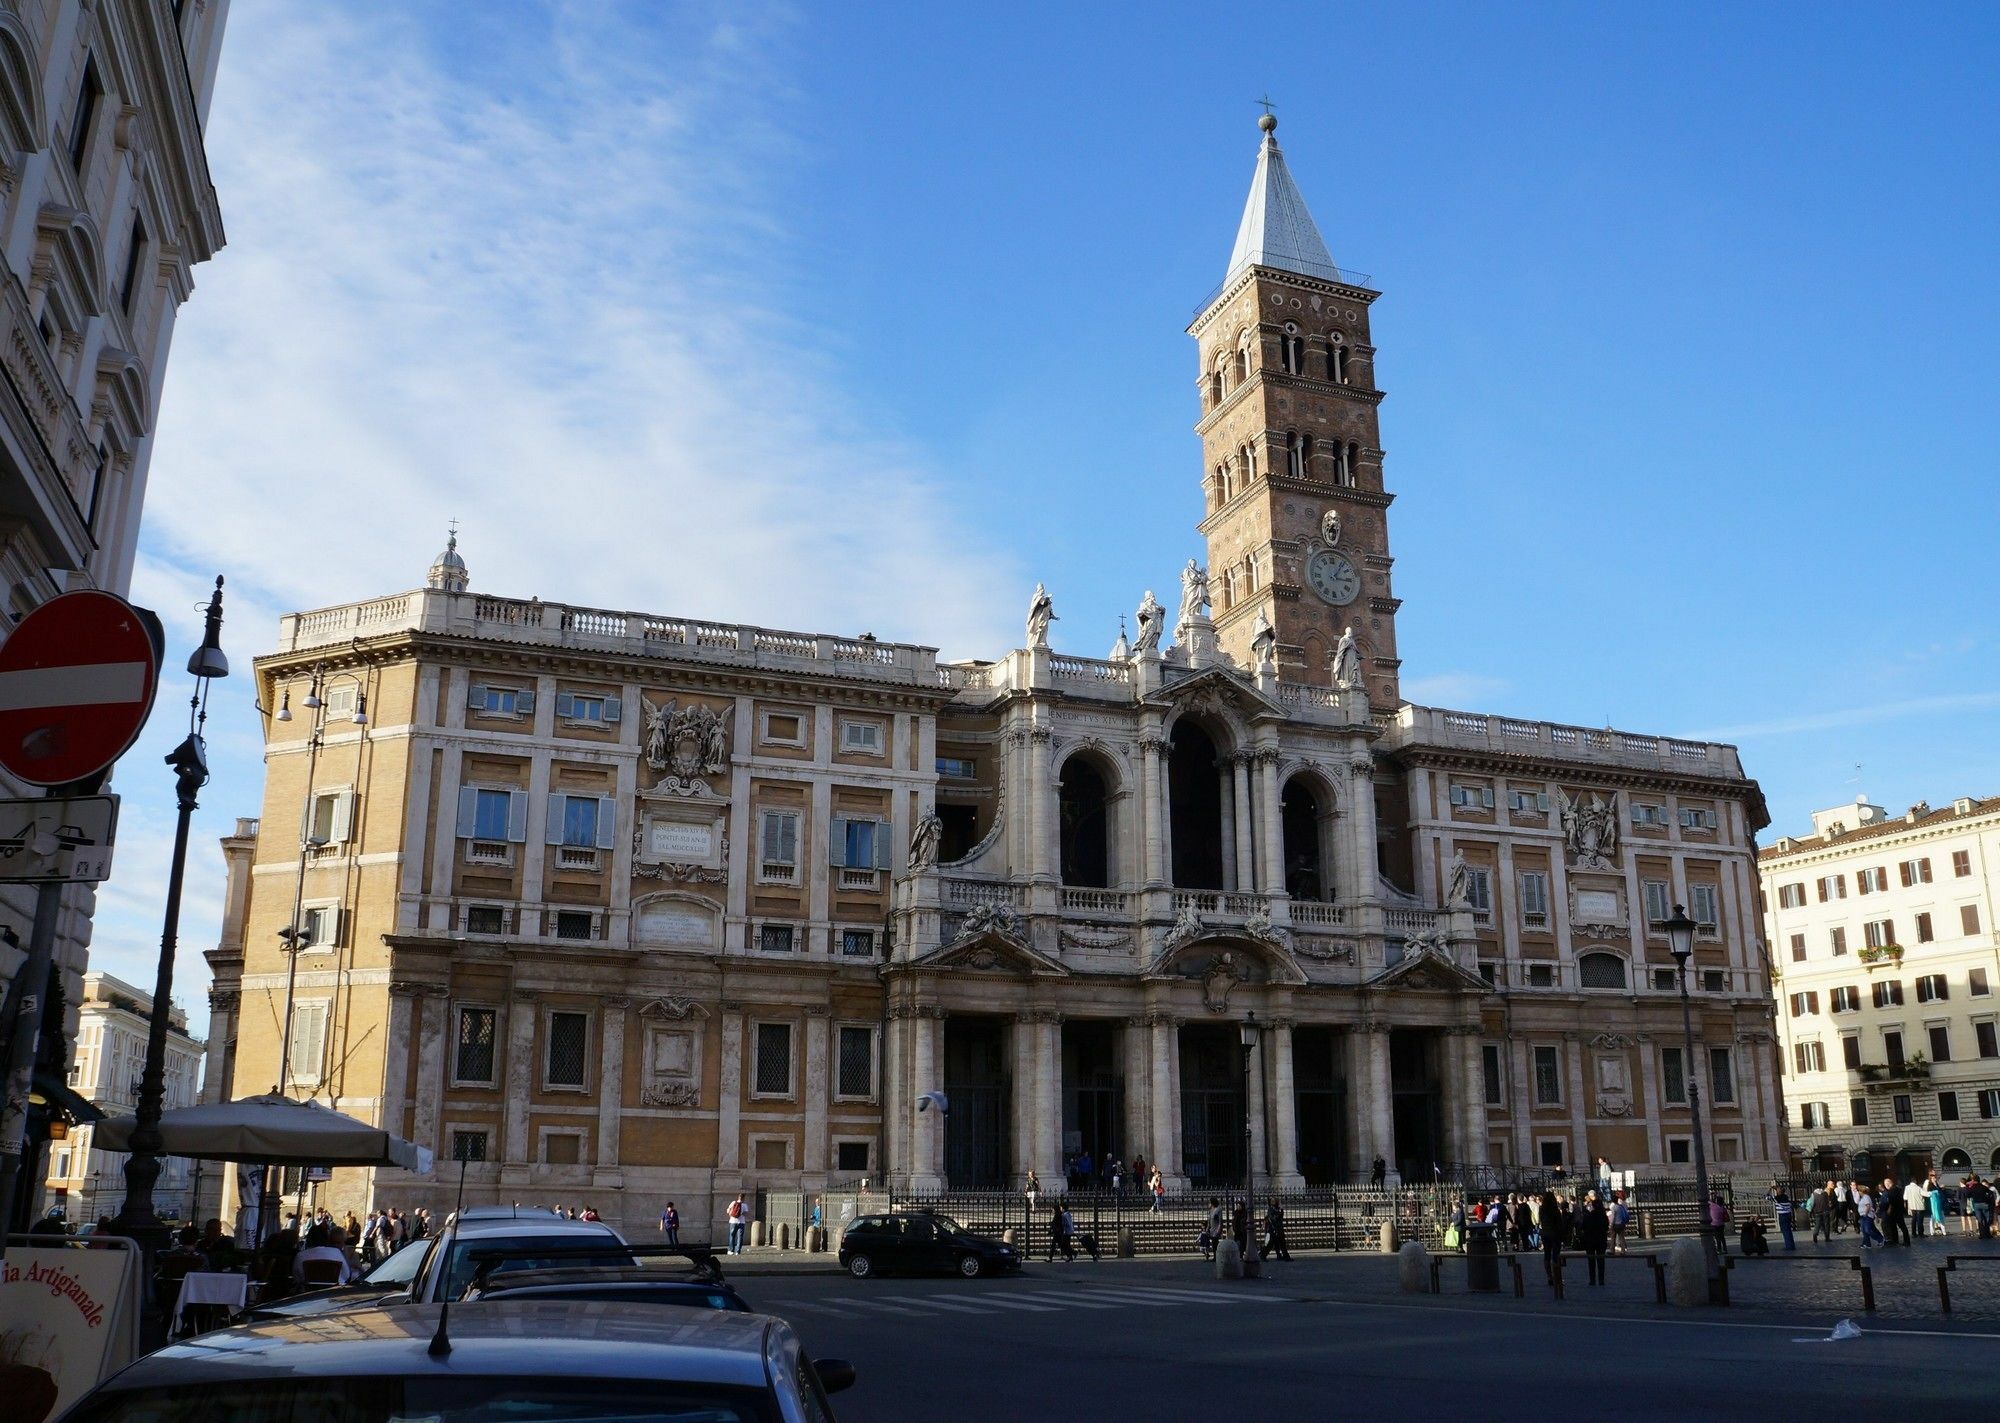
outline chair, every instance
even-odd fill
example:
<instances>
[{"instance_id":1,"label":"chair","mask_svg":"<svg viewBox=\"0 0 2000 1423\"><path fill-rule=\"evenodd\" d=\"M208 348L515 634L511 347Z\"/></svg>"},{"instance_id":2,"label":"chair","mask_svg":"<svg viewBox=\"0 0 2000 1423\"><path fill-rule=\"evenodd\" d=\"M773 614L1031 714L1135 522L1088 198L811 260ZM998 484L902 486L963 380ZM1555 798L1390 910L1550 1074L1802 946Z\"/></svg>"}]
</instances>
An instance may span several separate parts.
<instances>
[{"instance_id":1,"label":"chair","mask_svg":"<svg viewBox=\"0 0 2000 1423\"><path fill-rule=\"evenodd\" d=\"M337 1285L341 1282L342 1266L339 1261L324 1259L316 1259L304 1262L300 1268L305 1282L310 1285Z\"/></svg>"}]
</instances>

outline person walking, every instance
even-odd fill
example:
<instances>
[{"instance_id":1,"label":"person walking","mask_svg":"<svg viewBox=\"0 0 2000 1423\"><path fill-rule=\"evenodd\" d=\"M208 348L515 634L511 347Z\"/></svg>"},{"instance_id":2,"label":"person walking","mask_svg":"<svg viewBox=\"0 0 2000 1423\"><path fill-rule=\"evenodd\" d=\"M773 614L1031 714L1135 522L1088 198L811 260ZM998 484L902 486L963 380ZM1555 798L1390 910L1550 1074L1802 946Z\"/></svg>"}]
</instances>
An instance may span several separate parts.
<instances>
[{"instance_id":1,"label":"person walking","mask_svg":"<svg viewBox=\"0 0 2000 1423\"><path fill-rule=\"evenodd\" d=\"M1522 1192L1515 1196L1512 1217L1513 1230L1517 1250L1526 1251L1535 1248L1536 1220L1534 1205L1527 1192Z\"/></svg>"},{"instance_id":2,"label":"person walking","mask_svg":"<svg viewBox=\"0 0 2000 1423\"><path fill-rule=\"evenodd\" d=\"M1291 1258L1284 1230L1285 1214L1281 1203L1274 1199L1267 1207L1265 1221L1267 1242L1264 1254L1266 1258L1273 1258L1289 1262Z\"/></svg>"},{"instance_id":3,"label":"person walking","mask_svg":"<svg viewBox=\"0 0 2000 1423\"><path fill-rule=\"evenodd\" d=\"M1714 1192L1706 1208L1709 1228L1715 1240L1718 1255L1727 1255L1727 1229L1730 1213L1719 1192Z\"/></svg>"},{"instance_id":4,"label":"person walking","mask_svg":"<svg viewBox=\"0 0 2000 1423\"><path fill-rule=\"evenodd\" d=\"M727 1253L734 1255L743 1253L743 1246L747 1230L748 1208L740 1192L730 1203L727 1209Z\"/></svg>"},{"instance_id":5,"label":"person walking","mask_svg":"<svg viewBox=\"0 0 2000 1423\"><path fill-rule=\"evenodd\" d=\"M1972 1212L1977 1228L1977 1238L1981 1240L1991 1240L1995 1208L1994 1190L1975 1173L1969 1179L1968 1191Z\"/></svg>"},{"instance_id":6,"label":"person walking","mask_svg":"<svg viewBox=\"0 0 2000 1423\"><path fill-rule=\"evenodd\" d=\"M1884 1178L1877 1197L1878 1211L1878 1226L1884 1229L1887 1244L1908 1247L1912 1245L1904 1199L1892 1178Z\"/></svg>"},{"instance_id":7,"label":"person walking","mask_svg":"<svg viewBox=\"0 0 2000 1423\"><path fill-rule=\"evenodd\" d=\"M1614 1192L1609 1211L1612 1254L1626 1255L1626 1241L1631 1219L1631 1210L1624 1191Z\"/></svg>"},{"instance_id":8,"label":"person walking","mask_svg":"<svg viewBox=\"0 0 2000 1423\"><path fill-rule=\"evenodd\" d=\"M660 1216L660 1228L668 1245L679 1246L679 1230L680 1220L676 1203L670 1200L665 1206Z\"/></svg>"},{"instance_id":9,"label":"person walking","mask_svg":"<svg viewBox=\"0 0 2000 1423\"><path fill-rule=\"evenodd\" d=\"M1198 1240L1204 1260L1212 1260L1222 1236L1223 1224L1223 1214L1219 1198L1211 1196L1205 1228Z\"/></svg>"},{"instance_id":10,"label":"person walking","mask_svg":"<svg viewBox=\"0 0 2000 1423\"><path fill-rule=\"evenodd\" d=\"M1387 1164L1383 1156L1377 1155L1373 1160L1371 1174L1371 1185L1374 1190L1379 1192L1386 1189Z\"/></svg>"},{"instance_id":11,"label":"person walking","mask_svg":"<svg viewBox=\"0 0 2000 1423\"><path fill-rule=\"evenodd\" d=\"M1541 1198L1536 1216L1536 1222L1540 1232L1546 1279L1551 1288L1555 1288L1563 1241L1564 1225L1560 1204L1554 1191L1545 1191Z\"/></svg>"},{"instance_id":12,"label":"person walking","mask_svg":"<svg viewBox=\"0 0 2000 1423\"><path fill-rule=\"evenodd\" d=\"M1931 1234L1940 1238L1946 1234L1944 1218L1944 1190L1934 1171L1926 1181L1926 1206L1929 1217Z\"/></svg>"},{"instance_id":13,"label":"person walking","mask_svg":"<svg viewBox=\"0 0 2000 1423\"><path fill-rule=\"evenodd\" d=\"M1907 1230L1912 1239L1928 1235L1929 1212L1927 1207L1925 1183L1913 1177L1903 1188L1904 1216Z\"/></svg>"},{"instance_id":14,"label":"person walking","mask_svg":"<svg viewBox=\"0 0 2000 1423\"><path fill-rule=\"evenodd\" d=\"M1855 1182L1852 1188L1851 1195L1856 1213L1857 1229L1863 1249L1871 1249L1881 1240L1876 1218L1876 1202L1861 1183Z\"/></svg>"},{"instance_id":15,"label":"person walking","mask_svg":"<svg viewBox=\"0 0 2000 1423\"><path fill-rule=\"evenodd\" d=\"M1606 1254L1611 1234L1611 1221L1603 1200L1595 1190L1588 1192L1584 1205L1575 1218L1578 1247L1585 1253L1588 1267L1588 1284L1599 1287L1605 1284Z\"/></svg>"},{"instance_id":16,"label":"person walking","mask_svg":"<svg viewBox=\"0 0 2000 1423\"><path fill-rule=\"evenodd\" d=\"M1770 1195L1777 1223L1787 1251L1796 1251L1794 1230L1794 1204L1782 1182L1774 1182Z\"/></svg>"},{"instance_id":17,"label":"person walking","mask_svg":"<svg viewBox=\"0 0 2000 1423\"><path fill-rule=\"evenodd\" d=\"M1051 1203L1050 1236L1046 1261L1052 1263L1059 1249L1067 1262L1075 1262L1076 1254L1072 1239L1071 1218L1059 1201Z\"/></svg>"},{"instance_id":18,"label":"person walking","mask_svg":"<svg viewBox=\"0 0 2000 1423\"><path fill-rule=\"evenodd\" d=\"M1835 1234L1842 1233L1851 1220L1858 1231L1858 1212L1854 1210L1855 1203L1850 1183L1843 1181L1837 1183L1829 1181L1828 1187L1833 1203L1833 1230ZM1849 1211L1855 1212L1851 1219Z\"/></svg>"},{"instance_id":19,"label":"person walking","mask_svg":"<svg viewBox=\"0 0 2000 1423\"><path fill-rule=\"evenodd\" d=\"M1249 1219L1246 1202L1243 1198L1239 1197L1234 1200L1231 1212L1231 1232L1244 1258L1249 1258Z\"/></svg>"},{"instance_id":20,"label":"person walking","mask_svg":"<svg viewBox=\"0 0 2000 1423\"><path fill-rule=\"evenodd\" d=\"M1831 1233L1828 1218L1830 1210L1829 1198L1823 1187L1815 1185L1805 1201L1806 1216L1811 1228L1811 1242L1816 1243L1830 1239Z\"/></svg>"},{"instance_id":21,"label":"person walking","mask_svg":"<svg viewBox=\"0 0 2000 1423\"><path fill-rule=\"evenodd\" d=\"M1597 1158L1596 1167L1598 1183L1599 1199L1601 1203L1607 1203L1611 1200L1613 1172L1607 1158L1601 1155Z\"/></svg>"},{"instance_id":22,"label":"person walking","mask_svg":"<svg viewBox=\"0 0 2000 1423\"><path fill-rule=\"evenodd\" d=\"M1165 1188L1163 1176L1157 1167L1153 1170L1149 1186L1151 1197L1151 1213L1162 1213L1164 1206Z\"/></svg>"}]
</instances>

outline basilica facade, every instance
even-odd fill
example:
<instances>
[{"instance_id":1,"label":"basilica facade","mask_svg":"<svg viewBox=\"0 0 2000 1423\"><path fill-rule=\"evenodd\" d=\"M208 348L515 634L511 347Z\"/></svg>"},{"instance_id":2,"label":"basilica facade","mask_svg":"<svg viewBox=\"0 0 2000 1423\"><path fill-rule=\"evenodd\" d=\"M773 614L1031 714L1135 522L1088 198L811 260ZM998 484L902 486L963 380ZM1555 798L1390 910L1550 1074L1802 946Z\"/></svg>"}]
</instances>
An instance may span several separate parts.
<instances>
[{"instance_id":1,"label":"basilica facade","mask_svg":"<svg viewBox=\"0 0 2000 1423\"><path fill-rule=\"evenodd\" d=\"M1022 646L991 661L941 663L928 647L584 608L477 591L453 542L419 591L287 617L256 675L271 721L264 812L224 842L232 875L212 1001L210 1095L286 1089L377 1120L465 1167L470 1200L563 1199L637 1225L672 1198L692 1218L744 1191L809 1194L863 1179L917 1190L1062 1184L1077 1157L1155 1162L1175 1188L1310 1185L1496 1163L1680 1170L1692 1159L1691 1085L1701 1085L1711 1163L1761 1171L1785 1156L1753 841L1767 814L1733 747L1418 706L1402 700L1368 283L1333 264L1267 123L1225 282L1196 319L1204 556L1136 608L1137 635L1098 660L1053 651L1049 593L1027 599ZM456 1174L337 1173L334 1200L443 1205ZM1663 925L1678 904L1697 922L1692 1055Z\"/></svg>"}]
</instances>

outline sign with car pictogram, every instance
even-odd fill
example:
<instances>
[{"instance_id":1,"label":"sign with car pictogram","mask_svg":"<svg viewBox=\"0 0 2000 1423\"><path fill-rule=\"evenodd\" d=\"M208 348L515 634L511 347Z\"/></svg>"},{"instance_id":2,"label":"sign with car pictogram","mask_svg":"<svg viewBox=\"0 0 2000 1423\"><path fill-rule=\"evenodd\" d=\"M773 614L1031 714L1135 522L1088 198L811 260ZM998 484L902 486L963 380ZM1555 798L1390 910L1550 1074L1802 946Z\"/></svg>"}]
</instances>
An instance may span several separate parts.
<instances>
[{"instance_id":1,"label":"sign with car pictogram","mask_svg":"<svg viewBox=\"0 0 2000 1423\"><path fill-rule=\"evenodd\" d=\"M0 882L100 882L109 876L118 809L118 796L91 796L0 800Z\"/></svg>"}]
</instances>

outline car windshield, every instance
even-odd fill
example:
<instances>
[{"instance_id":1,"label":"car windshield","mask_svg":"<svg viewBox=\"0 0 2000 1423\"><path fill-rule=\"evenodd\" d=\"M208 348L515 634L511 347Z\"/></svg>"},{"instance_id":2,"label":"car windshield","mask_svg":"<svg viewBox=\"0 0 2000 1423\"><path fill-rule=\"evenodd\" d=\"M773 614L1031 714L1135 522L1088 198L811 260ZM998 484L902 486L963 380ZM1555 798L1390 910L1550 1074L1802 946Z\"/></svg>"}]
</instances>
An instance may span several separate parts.
<instances>
[{"instance_id":1,"label":"car windshield","mask_svg":"<svg viewBox=\"0 0 2000 1423\"><path fill-rule=\"evenodd\" d=\"M939 1213L933 1213L930 1217L942 1232L970 1233L964 1225L951 1216Z\"/></svg>"},{"instance_id":2,"label":"car windshield","mask_svg":"<svg viewBox=\"0 0 2000 1423\"><path fill-rule=\"evenodd\" d=\"M533 1252L538 1248L567 1250L599 1243L590 1237L572 1234L554 1235L544 1234L514 1236L485 1236L454 1241L443 1298L457 1299L478 1274L483 1263L489 1276L507 1271L588 1266L631 1266L637 1262L616 1237L607 1233L602 1239L606 1249L602 1255L536 1256ZM479 1252L508 1251L508 1258L486 1262L475 1257Z\"/></svg>"},{"instance_id":3,"label":"car windshield","mask_svg":"<svg viewBox=\"0 0 2000 1423\"><path fill-rule=\"evenodd\" d=\"M613 1303L645 1303L733 1311L747 1311L749 1307L731 1292L690 1285L596 1284L576 1283L527 1285L517 1289L498 1288L491 1298L554 1298Z\"/></svg>"},{"instance_id":4,"label":"car windshield","mask_svg":"<svg viewBox=\"0 0 2000 1423\"><path fill-rule=\"evenodd\" d=\"M415 1277L426 1253L423 1241L412 1241L399 1248L396 1252L370 1269L362 1278L361 1283L376 1286L389 1286L407 1284Z\"/></svg>"},{"instance_id":5,"label":"car windshield","mask_svg":"<svg viewBox=\"0 0 2000 1423\"><path fill-rule=\"evenodd\" d=\"M342 1377L122 1391L85 1402L68 1423L642 1423L761 1423L776 1416L767 1395L759 1390L644 1380L559 1380L520 1378L417 1379Z\"/></svg>"}]
</instances>

